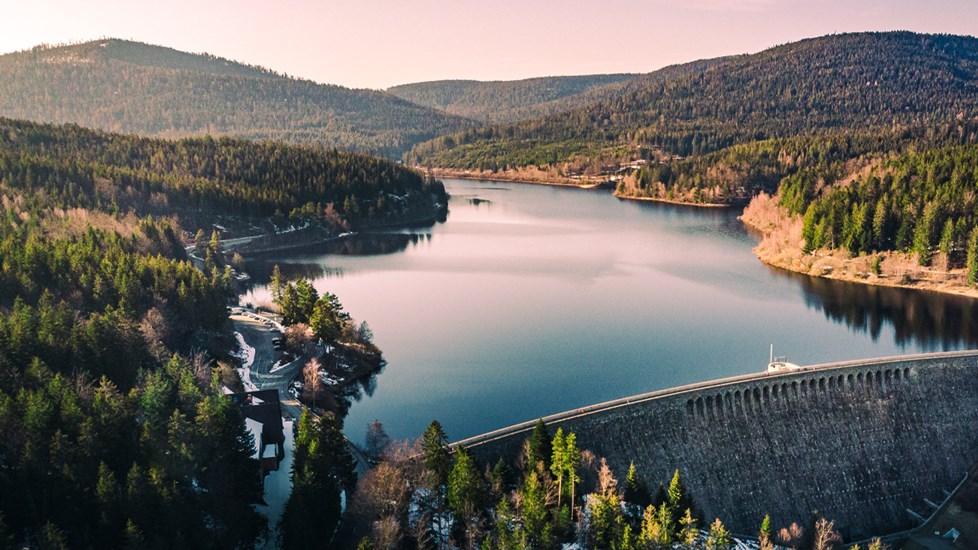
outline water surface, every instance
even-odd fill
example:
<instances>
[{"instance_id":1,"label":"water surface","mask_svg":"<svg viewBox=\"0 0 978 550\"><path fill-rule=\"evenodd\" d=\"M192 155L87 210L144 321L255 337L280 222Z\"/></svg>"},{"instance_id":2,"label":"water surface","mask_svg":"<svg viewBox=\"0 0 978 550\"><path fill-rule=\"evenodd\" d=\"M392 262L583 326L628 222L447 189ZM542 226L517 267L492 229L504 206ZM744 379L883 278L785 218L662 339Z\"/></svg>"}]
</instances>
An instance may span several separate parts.
<instances>
[{"instance_id":1,"label":"water surface","mask_svg":"<svg viewBox=\"0 0 978 550\"><path fill-rule=\"evenodd\" d=\"M380 418L392 438L416 437L434 417L442 422L452 440L540 416L630 394L765 369L769 344L798 364L904 353L973 347L978 336L978 311L971 300L926 293L879 288L810 278L765 267L750 253L755 241L731 211L620 201L606 192L528 185L448 180L445 185L452 196L448 221L431 228L366 235L327 249L273 258L250 265L260 283L275 262L286 275L311 277L318 290L335 292L354 317L367 320L389 364L346 418L346 431L353 441L361 441L368 421ZM242 297L242 301L267 301L267 290L261 285Z\"/></svg>"}]
</instances>

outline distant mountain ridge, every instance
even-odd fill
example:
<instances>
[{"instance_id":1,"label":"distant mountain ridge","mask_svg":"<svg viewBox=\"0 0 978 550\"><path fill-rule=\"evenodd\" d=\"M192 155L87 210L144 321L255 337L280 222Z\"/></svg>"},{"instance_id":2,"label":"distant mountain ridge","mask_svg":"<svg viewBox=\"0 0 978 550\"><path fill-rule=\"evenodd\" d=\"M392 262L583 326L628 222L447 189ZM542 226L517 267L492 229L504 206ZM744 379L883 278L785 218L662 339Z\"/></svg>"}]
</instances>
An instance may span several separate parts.
<instances>
[{"instance_id":1,"label":"distant mountain ridge","mask_svg":"<svg viewBox=\"0 0 978 550\"><path fill-rule=\"evenodd\" d=\"M978 39L969 36L931 35L903 32L835 34L777 46L761 52L673 66L627 82L620 91L582 107L533 120L466 130L416 146L411 157L413 161L445 167L494 169L505 166L556 163L583 156L635 154L636 149L655 149L683 156L701 154L752 140L851 127L861 128L927 124L968 116L978 110Z\"/></svg>"},{"instance_id":2,"label":"distant mountain ridge","mask_svg":"<svg viewBox=\"0 0 978 550\"><path fill-rule=\"evenodd\" d=\"M256 139L274 139L397 156L417 142L472 125L467 119L424 107L380 91L352 89L292 78L261 68L206 54L192 54L164 47L116 39L105 39L73 45L37 48L0 56L0 116L58 123L69 122L100 129L174 138L206 133Z\"/></svg>"},{"instance_id":3,"label":"distant mountain ridge","mask_svg":"<svg viewBox=\"0 0 978 550\"><path fill-rule=\"evenodd\" d=\"M509 81L446 80L405 84L389 88L387 92L412 102L444 111L453 114L487 122L511 122L538 117L573 108L621 88L628 81L641 76L637 74L599 74L593 75L542 77Z\"/></svg>"}]
</instances>

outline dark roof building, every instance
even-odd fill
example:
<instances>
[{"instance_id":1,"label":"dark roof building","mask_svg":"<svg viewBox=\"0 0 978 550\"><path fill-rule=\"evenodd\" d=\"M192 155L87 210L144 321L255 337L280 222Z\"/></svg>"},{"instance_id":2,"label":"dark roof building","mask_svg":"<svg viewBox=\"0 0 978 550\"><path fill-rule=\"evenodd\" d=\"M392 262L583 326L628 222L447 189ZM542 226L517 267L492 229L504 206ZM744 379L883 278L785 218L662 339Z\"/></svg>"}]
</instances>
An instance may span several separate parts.
<instances>
[{"instance_id":1,"label":"dark roof building","mask_svg":"<svg viewBox=\"0 0 978 550\"><path fill-rule=\"evenodd\" d=\"M230 398L239 406L245 418L246 425L256 441L252 457L260 462L262 474L272 470L277 470L279 463L284 455L284 446L285 438L278 390L273 389L229 394Z\"/></svg>"}]
</instances>

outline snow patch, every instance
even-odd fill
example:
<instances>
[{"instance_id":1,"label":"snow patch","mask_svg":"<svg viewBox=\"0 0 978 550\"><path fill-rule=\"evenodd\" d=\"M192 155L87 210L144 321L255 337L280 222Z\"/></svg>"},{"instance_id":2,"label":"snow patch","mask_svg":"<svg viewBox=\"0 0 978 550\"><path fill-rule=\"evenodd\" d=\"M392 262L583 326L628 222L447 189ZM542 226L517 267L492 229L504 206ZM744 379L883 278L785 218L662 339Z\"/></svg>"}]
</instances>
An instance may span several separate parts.
<instances>
[{"instance_id":1,"label":"snow patch","mask_svg":"<svg viewBox=\"0 0 978 550\"><path fill-rule=\"evenodd\" d=\"M251 367L254 361L256 352L255 348L249 346L240 332L235 332L235 337L238 343L239 349L231 354L241 361L241 367L236 369L241 379L246 391L257 391L258 389L251 379Z\"/></svg>"}]
</instances>

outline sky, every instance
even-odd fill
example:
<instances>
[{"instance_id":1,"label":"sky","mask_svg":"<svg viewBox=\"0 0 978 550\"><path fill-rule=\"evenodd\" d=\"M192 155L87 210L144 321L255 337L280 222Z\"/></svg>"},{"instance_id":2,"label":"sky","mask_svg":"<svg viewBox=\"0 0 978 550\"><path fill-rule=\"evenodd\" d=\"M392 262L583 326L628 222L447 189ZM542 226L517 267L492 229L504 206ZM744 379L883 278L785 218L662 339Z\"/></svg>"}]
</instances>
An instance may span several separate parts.
<instances>
[{"instance_id":1,"label":"sky","mask_svg":"<svg viewBox=\"0 0 978 550\"><path fill-rule=\"evenodd\" d=\"M131 39L193 52L207 52L316 81L360 88L385 88L395 84L440 79L506 80L549 75L652 71L666 65L722 55L756 52L778 44L831 33L868 30L902 30L978 35L978 0L969 0L513 0L0 0L0 53L21 50L43 43L75 42L107 37Z\"/></svg>"}]
</instances>

